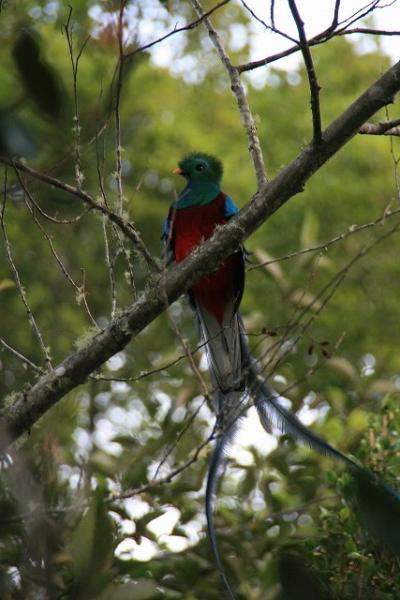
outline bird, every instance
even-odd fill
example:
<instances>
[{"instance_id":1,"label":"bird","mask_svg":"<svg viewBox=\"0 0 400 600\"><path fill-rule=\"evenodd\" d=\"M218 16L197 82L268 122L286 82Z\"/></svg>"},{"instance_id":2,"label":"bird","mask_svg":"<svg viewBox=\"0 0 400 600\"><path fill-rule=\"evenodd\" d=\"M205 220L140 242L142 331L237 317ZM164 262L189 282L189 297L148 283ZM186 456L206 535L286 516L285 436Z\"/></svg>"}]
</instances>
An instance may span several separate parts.
<instances>
[{"instance_id":1,"label":"bird","mask_svg":"<svg viewBox=\"0 0 400 600\"><path fill-rule=\"evenodd\" d=\"M354 479L357 497L364 520L378 535L384 530L384 540L400 556L400 533L393 533L393 522L400 524L400 495L383 482L373 473L342 453L308 428L284 406L278 393L261 375L257 362L251 355L239 309L244 290L246 251L242 245L210 273L200 278L188 292L190 304L196 315L201 337L206 350L213 389L216 414L215 443L208 470L205 497L205 508L209 538L216 563L230 600L236 600L235 592L226 574L218 547L213 514L213 504L218 480L224 464L224 457L246 408L252 403L256 408L262 426L269 433L274 426L321 453L329 456L344 464ZM170 208L164 223L162 236L169 260L179 263L211 237L217 228L225 224L239 212L232 198L221 190L223 163L213 155L197 151L188 154L182 158L173 172L186 180L186 185ZM376 532L376 516L377 507L385 512L390 523L381 524L380 531ZM364 503L365 496L376 498L373 502Z\"/></svg>"}]
</instances>

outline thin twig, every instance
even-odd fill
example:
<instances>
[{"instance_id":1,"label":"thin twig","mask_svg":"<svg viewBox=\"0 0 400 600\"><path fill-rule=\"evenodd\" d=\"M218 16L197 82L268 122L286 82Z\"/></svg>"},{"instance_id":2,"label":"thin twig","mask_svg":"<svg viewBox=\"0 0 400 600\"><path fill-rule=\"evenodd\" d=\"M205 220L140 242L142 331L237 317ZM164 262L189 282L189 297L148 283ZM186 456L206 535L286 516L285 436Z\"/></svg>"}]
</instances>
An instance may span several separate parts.
<instances>
[{"instance_id":1,"label":"thin twig","mask_svg":"<svg viewBox=\"0 0 400 600\"><path fill-rule=\"evenodd\" d=\"M171 314L170 310L167 310L168 317L171 324L174 330L175 334L178 338L185 353L185 355L193 372L199 383L202 389L202 392L205 398L210 398L210 393L208 387L197 366L194 361L193 354L188 346L188 345L180 331Z\"/></svg>"},{"instance_id":2,"label":"thin twig","mask_svg":"<svg viewBox=\"0 0 400 600\"><path fill-rule=\"evenodd\" d=\"M151 255L133 224L123 218L102 204L96 202L90 194L82 190L45 173L36 170L28 166L22 161L17 160L4 156L0 156L0 163L12 166L21 171L26 173L33 178L53 186L65 192L81 199L90 209L95 210L107 216L111 221L117 225L124 234L142 254L150 268L159 273L160 268L155 258Z\"/></svg>"},{"instance_id":3,"label":"thin twig","mask_svg":"<svg viewBox=\"0 0 400 600\"><path fill-rule=\"evenodd\" d=\"M307 73L309 83L311 99L311 106L313 126L313 143L317 146L321 143L322 139L321 119L319 97L320 87L318 83L316 74L310 50L305 33L304 24L299 14L295 0L288 0L288 3L299 34L299 42Z\"/></svg>"},{"instance_id":4,"label":"thin twig","mask_svg":"<svg viewBox=\"0 0 400 600\"><path fill-rule=\"evenodd\" d=\"M86 280L86 272L82 267L81 272L81 284L78 288L77 302L79 304L83 303L83 305L91 321L93 326L100 332L100 328L98 324L92 314L87 301Z\"/></svg>"},{"instance_id":5,"label":"thin twig","mask_svg":"<svg viewBox=\"0 0 400 600\"><path fill-rule=\"evenodd\" d=\"M154 479L156 479L160 470L166 461L173 451L178 445L181 440L191 426L206 402L205 396L202 401L194 412L187 417L186 421L183 425L173 442L167 447L161 460L157 467L154 475Z\"/></svg>"},{"instance_id":6,"label":"thin twig","mask_svg":"<svg viewBox=\"0 0 400 600\"><path fill-rule=\"evenodd\" d=\"M266 173L262 151L254 119L248 102L244 88L240 80L239 72L237 68L233 66L222 44L220 37L204 12L199 0L191 0L192 5L200 18L203 18L205 26L208 32L209 36L219 55L222 63L226 70L230 79L232 91L236 99L238 106L246 131L249 143L249 151L251 155L257 178L258 188L262 188L266 183Z\"/></svg>"},{"instance_id":7,"label":"thin twig","mask_svg":"<svg viewBox=\"0 0 400 600\"><path fill-rule=\"evenodd\" d=\"M60 225L69 225L74 224L78 222L87 215L91 208L85 208L82 213L73 218L69 219L60 219L46 213L36 201L32 195L31 195L29 199L39 214L47 220L55 224Z\"/></svg>"},{"instance_id":8,"label":"thin twig","mask_svg":"<svg viewBox=\"0 0 400 600\"><path fill-rule=\"evenodd\" d=\"M339 13L341 0L336 0L335 2L333 18L329 29L332 31L334 31L338 25L339 19Z\"/></svg>"},{"instance_id":9,"label":"thin twig","mask_svg":"<svg viewBox=\"0 0 400 600\"><path fill-rule=\"evenodd\" d=\"M159 486L170 482L190 466L198 460L201 452L215 437L215 426L210 434L196 449L191 457L164 477L153 480L139 487L111 497L109 498L109 502L130 498L136 495L141 494Z\"/></svg>"},{"instance_id":10,"label":"thin twig","mask_svg":"<svg viewBox=\"0 0 400 600\"><path fill-rule=\"evenodd\" d=\"M117 73L116 94L114 111L115 113L115 140L116 168L115 177L117 185L117 194L118 192L116 212L122 217L123 211L123 198L122 175L122 158L121 135L120 103L121 99L123 80L124 61L123 40L123 29L124 11L126 0L120 0L120 5L118 17L118 28L117 32L118 46L118 62Z\"/></svg>"},{"instance_id":11,"label":"thin twig","mask_svg":"<svg viewBox=\"0 0 400 600\"><path fill-rule=\"evenodd\" d=\"M131 383L136 382L142 379L159 373L167 370L174 366L183 360L188 358L187 350L185 352L174 359L168 363L154 369L141 372L138 376L124 378L118 377L109 377L95 374L91 376L94 378L103 381L117 381ZM204 348L209 341L207 340L196 346L196 347L189 351L191 355L195 354L200 350Z\"/></svg>"},{"instance_id":12,"label":"thin twig","mask_svg":"<svg viewBox=\"0 0 400 600\"><path fill-rule=\"evenodd\" d=\"M275 0L271 0L270 7L270 19L272 27L275 28Z\"/></svg>"},{"instance_id":13,"label":"thin twig","mask_svg":"<svg viewBox=\"0 0 400 600\"><path fill-rule=\"evenodd\" d=\"M112 320L115 317L117 304L116 297L116 285L114 273L114 260L112 260L110 247L107 230L107 220L105 216L103 216L103 234L104 238L105 254L106 264L109 275L110 286L111 294L111 316Z\"/></svg>"},{"instance_id":14,"label":"thin twig","mask_svg":"<svg viewBox=\"0 0 400 600\"><path fill-rule=\"evenodd\" d=\"M400 181L398 169L400 160L400 156L395 154L395 145L391 136L390 139L390 154L392 159L393 167L394 183L396 191L397 200L400 201ZM385 109L387 120L389 120L389 114L388 107L385 107Z\"/></svg>"},{"instance_id":15,"label":"thin twig","mask_svg":"<svg viewBox=\"0 0 400 600\"><path fill-rule=\"evenodd\" d=\"M269 25L255 13L251 7L243 0L240 0L243 6L249 13L253 18L255 20L261 24L267 30L279 35L292 42L297 43L296 39L284 32L276 28L275 25Z\"/></svg>"},{"instance_id":16,"label":"thin twig","mask_svg":"<svg viewBox=\"0 0 400 600\"><path fill-rule=\"evenodd\" d=\"M0 342L5 349L7 350L28 366L38 373L42 374L44 369L40 367L34 363L29 359L21 353L11 346L2 338L0 338Z\"/></svg>"},{"instance_id":17,"label":"thin twig","mask_svg":"<svg viewBox=\"0 0 400 600\"><path fill-rule=\"evenodd\" d=\"M86 294L84 286L78 286L69 273L54 247L53 241L38 219L36 215L33 207L37 208L38 206L29 190L22 179L20 172L15 168L15 173L24 192L24 201L36 225L45 238L56 261L67 280L73 287L77 294L78 304L82 302L85 308L91 322L97 329L98 327L87 302Z\"/></svg>"},{"instance_id":18,"label":"thin twig","mask_svg":"<svg viewBox=\"0 0 400 600\"><path fill-rule=\"evenodd\" d=\"M84 175L81 168L80 143L81 143L80 134L81 130L79 116L79 107L77 82L79 61L88 42L91 36L87 36L82 45L77 55L76 59L74 58L73 41L73 32L71 24L71 19L73 10L71 6L70 7L67 22L64 26L64 30L66 34L69 54L71 63L73 83L74 101L74 128L73 126L74 134L75 166L75 178L77 183L77 187L80 189L84 180Z\"/></svg>"},{"instance_id":19,"label":"thin twig","mask_svg":"<svg viewBox=\"0 0 400 600\"><path fill-rule=\"evenodd\" d=\"M26 293L21 281L19 273L13 259L10 242L8 236L5 224L5 216L7 193L7 169L5 169L3 203L0 218L0 226L2 230L5 246L7 258L13 272L19 295L27 313L28 320L38 340L41 349L44 355L46 364L48 369L52 369L51 359L48 349L44 343L43 338L34 316L28 302Z\"/></svg>"},{"instance_id":20,"label":"thin twig","mask_svg":"<svg viewBox=\"0 0 400 600\"><path fill-rule=\"evenodd\" d=\"M293 342L294 345L299 341L304 333L311 325L327 304L341 283L348 274L354 264L365 256L377 245L395 233L399 232L400 226L400 221L391 229L381 235L370 243L363 246L356 255L351 258L342 269L333 276L330 280L310 302L306 306L301 312L294 326L294 330L286 332L286 340L290 334L292 335L297 328L298 332ZM320 302L322 303L315 308L315 312L304 322L300 320L315 306ZM275 369L281 363L285 355L281 355L274 364ZM274 357L271 357L268 362L263 366L267 369ZM280 345L282 345L285 340L281 340Z\"/></svg>"},{"instance_id":21,"label":"thin twig","mask_svg":"<svg viewBox=\"0 0 400 600\"><path fill-rule=\"evenodd\" d=\"M340 37L350 35L358 34L373 35L400 36L400 30L390 31L371 28L355 28L351 29L345 29L327 34L325 31L313 37L308 40L308 46L311 47L325 43L334 37ZM252 61L236 66L239 73L254 70L280 60L300 51L300 47L297 43L296 45L260 60Z\"/></svg>"},{"instance_id":22,"label":"thin twig","mask_svg":"<svg viewBox=\"0 0 400 600\"><path fill-rule=\"evenodd\" d=\"M125 59L130 58L141 52L142 52L156 45L174 35L182 32L192 30L196 28L202 21L213 13L220 8L229 2L231 0L223 0L206 12L199 18L192 22L187 25L180 27L175 26L173 30L166 34L149 43L142 46L126 54L125 55Z\"/></svg>"},{"instance_id":23,"label":"thin twig","mask_svg":"<svg viewBox=\"0 0 400 600\"><path fill-rule=\"evenodd\" d=\"M296 251L277 258L276 258L248 267L247 271L249 272L258 268L267 266L274 263L288 260L309 253L319 251L324 251L329 247L343 240L352 235L381 224L388 218L398 215L400 213L400 209L396 209L394 210L385 210L382 216L373 221L359 225L351 225L348 230L323 243Z\"/></svg>"}]
</instances>

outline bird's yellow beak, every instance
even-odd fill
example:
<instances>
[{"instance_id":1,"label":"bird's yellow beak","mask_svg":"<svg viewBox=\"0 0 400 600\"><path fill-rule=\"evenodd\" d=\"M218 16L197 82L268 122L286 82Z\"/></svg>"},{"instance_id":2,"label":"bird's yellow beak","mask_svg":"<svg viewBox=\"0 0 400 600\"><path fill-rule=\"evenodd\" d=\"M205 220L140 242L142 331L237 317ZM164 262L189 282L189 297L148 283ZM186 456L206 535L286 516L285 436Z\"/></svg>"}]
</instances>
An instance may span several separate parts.
<instances>
[{"instance_id":1,"label":"bird's yellow beak","mask_svg":"<svg viewBox=\"0 0 400 600\"><path fill-rule=\"evenodd\" d=\"M174 174L181 175L183 174L183 170L179 167L175 168L172 172Z\"/></svg>"}]
</instances>

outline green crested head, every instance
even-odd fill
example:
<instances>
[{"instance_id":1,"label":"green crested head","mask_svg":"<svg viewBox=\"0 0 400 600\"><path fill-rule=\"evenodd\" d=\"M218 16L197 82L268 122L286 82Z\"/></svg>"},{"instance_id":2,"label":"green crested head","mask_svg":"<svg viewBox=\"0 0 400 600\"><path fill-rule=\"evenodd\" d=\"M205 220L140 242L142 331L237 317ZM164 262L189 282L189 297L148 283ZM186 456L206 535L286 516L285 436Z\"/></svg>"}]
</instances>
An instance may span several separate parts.
<instances>
[{"instance_id":1,"label":"green crested head","mask_svg":"<svg viewBox=\"0 0 400 600\"><path fill-rule=\"evenodd\" d=\"M204 153L195 152L185 156L179 163L179 167L174 172L179 174L186 178L190 182L202 182L219 184L222 177L223 171L222 162L214 156Z\"/></svg>"}]
</instances>

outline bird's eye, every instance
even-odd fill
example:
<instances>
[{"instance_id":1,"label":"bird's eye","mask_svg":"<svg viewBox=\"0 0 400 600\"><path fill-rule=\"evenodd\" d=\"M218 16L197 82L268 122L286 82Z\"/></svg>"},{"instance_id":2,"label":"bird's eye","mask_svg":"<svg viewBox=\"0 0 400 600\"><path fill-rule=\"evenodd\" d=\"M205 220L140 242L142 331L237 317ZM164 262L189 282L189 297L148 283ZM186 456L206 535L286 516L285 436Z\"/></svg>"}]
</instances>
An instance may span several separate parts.
<instances>
[{"instance_id":1,"label":"bird's eye","mask_svg":"<svg viewBox=\"0 0 400 600\"><path fill-rule=\"evenodd\" d=\"M203 171L205 168L206 167L202 164L197 164L199 165L195 165L197 166L195 167L197 171Z\"/></svg>"}]
</instances>

